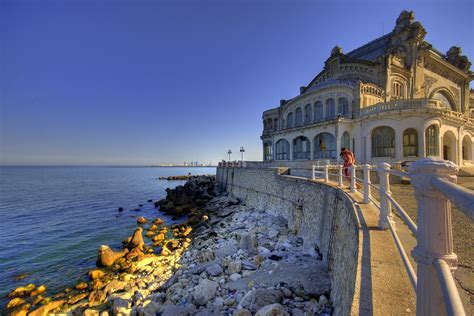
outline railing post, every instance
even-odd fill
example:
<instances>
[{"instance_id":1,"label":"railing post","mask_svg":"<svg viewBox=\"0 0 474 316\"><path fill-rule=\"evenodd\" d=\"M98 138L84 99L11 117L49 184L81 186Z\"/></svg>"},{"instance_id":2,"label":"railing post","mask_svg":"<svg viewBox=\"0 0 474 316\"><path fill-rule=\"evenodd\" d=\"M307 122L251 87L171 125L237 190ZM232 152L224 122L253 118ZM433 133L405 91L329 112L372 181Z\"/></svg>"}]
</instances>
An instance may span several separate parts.
<instances>
[{"instance_id":1,"label":"railing post","mask_svg":"<svg viewBox=\"0 0 474 316\"><path fill-rule=\"evenodd\" d=\"M384 230L389 229L389 222L395 225L391 209L391 204L386 195L391 195L388 170L390 169L390 164L382 162L378 164L378 172L380 184L380 216L378 224L379 229Z\"/></svg>"},{"instance_id":2,"label":"railing post","mask_svg":"<svg viewBox=\"0 0 474 316\"><path fill-rule=\"evenodd\" d=\"M350 192L353 193L356 191L356 166L357 165L353 164L350 169Z\"/></svg>"},{"instance_id":3,"label":"railing post","mask_svg":"<svg viewBox=\"0 0 474 316\"><path fill-rule=\"evenodd\" d=\"M329 169L328 170L328 165L326 165L328 164L324 165L324 181L327 182L329 181L328 171Z\"/></svg>"},{"instance_id":4,"label":"railing post","mask_svg":"<svg viewBox=\"0 0 474 316\"><path fill-rule=\"evenodd\" d=\"M365 204L370 204L371 190L370 183L371 185L370 174L370 165L368 164L364 164L363 169L364 177L364 181L363 186L364 184L363 193L364 193L363 202Z\"/></svg>"},{"instance_id":5,"label":"railing post","mask_svg":"<svg viewBox=\"0 0 474 316\"><path fill-rule=\"evenodd\" d=\"M457 257L453 250L453 244L451 214L451 202L430 184L432 178L442 178L455 183L458 166L452 162L438 159L423 158L414 162L409 170L412 175L411 182L414 187L418 205L417 210L417 224L418 228L417 239L417 245L411 253L417 263L417 315L446 315L447 311L437 273L433 263L437 259L444 260L453 271L457 266Z\"/></svg>"},{"instance_id":6,"label":"railing post","mask_svg":"<svg viewBox=\"0 0 474 316\"><path fill-rule=\"evenodd\" d=\"M338 180L338 185L342 187L343 185L343 166L341 165L339 165L338 168L339 173L337 174L339 175Z\"/></svg>"},{"instance_id":7,"label":"railing post","mask_svg":"<svg viewBox=\"0 0 474 316\"><path fill-rule=\"evenodd\" d=\"M316 178L316 166L314 165L312 165L312 180L315 180Z\"/></svg>"}]
</instances>

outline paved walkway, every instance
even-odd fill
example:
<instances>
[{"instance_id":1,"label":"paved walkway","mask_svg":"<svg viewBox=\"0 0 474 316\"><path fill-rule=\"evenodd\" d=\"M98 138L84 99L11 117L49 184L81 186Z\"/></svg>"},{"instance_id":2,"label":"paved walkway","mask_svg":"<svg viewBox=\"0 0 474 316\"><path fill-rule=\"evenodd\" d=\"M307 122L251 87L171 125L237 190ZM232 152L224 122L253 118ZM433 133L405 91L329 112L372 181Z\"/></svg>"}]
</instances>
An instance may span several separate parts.
<instances>
[{"instance_id":1,"label":"paved walkway","mask_svg":"<svg viewBox=\"0 0 474 316\"><path fill-rule=\"evenodd\" d=\"M360 227L359 244L359 263L356 289L353 302L353 315L414 315L416 311L416 299L414 290L411 284L393 238L389 230L385 231L378 229L379 210L372 204L362 204L363 197L359 192L351 193L347 190L342 190L354 200ZM396 222L398 235L404 245L405 251L409 254L416 244L416 240L407 227L397 218ZM328 184L336 186L335 182Z\"/></svg>"}]
</instances>

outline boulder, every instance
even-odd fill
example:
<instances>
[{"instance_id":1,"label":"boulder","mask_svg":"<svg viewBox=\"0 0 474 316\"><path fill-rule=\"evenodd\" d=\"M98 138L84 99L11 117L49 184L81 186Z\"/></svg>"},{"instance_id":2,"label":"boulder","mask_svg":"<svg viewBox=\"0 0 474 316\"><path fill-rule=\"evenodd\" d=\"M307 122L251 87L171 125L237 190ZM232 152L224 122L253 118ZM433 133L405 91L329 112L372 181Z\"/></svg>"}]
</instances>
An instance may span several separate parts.
<instances>
[{"instance_id":1,"label":"boulder","mask_svg":"<svg viewBox=\"0 0 474 316\"><path fill-rule=\"evenodd\" d=\"M113 280L107 284L104 288L103 291L107 294L112 294L116 292L121 291L127 286L127 282L117 280Z\"/></svg>"},{"instance_id":2,"label":"boulder","mask_svg":"<svg viewBox=\"0 0 474 316\"><path fill-rule=\"evenodd\" d=\"M22 305L18 308L10 312L10 316L27 316L28 311L31 306L31 304L25 304L23 305Z\"/></svg>"},{"instance_id":3,"label":"boulder","mask_svg":"<svg viewBox=\"0 0 474 316\"><path fill-rule=\"evenodd\" d=\"M241 236L239 244L239 248L249 254L255 254L256 252L256 243L255 236L247 232L246 232L241 235Z\"/></svg>"},{"instance_id":4,"label":"boulder","mask_svg":"<svg viewBox=\"0 0 474 316\"><path fill-rule=\"evenodd\" d=\"M213 263L215 264L210 264L210 265L206 267L206 271L209 275L214 276L218 276L222 274L223 273L223 269L222 268L218 263Z\"/></svg>"},{"instance_id":5,"label":"boulder","mask_svg":"<svg viewBox=\"0 0 474 316\"><path fill-rule=\"evenodd\" d=\"M164 223L164 220L160 218L156 218L153 223L155 225L160 225Z\"/></svg>"},{"instance_id":6,"label":"boulder","mask_svg":"<svg viewBox=\"0 0 474 316\"><path fill-rule=\"evenodd\" d=\"M7 305L7 309L11 309L16 307L25 303L25 300L19 297L16 297L9 301L9 303Z\"/></svg>"},{"instance_id":7,"label":"boulder","mask_svg":"<svg viewBox=\"0 0 474 316\"><path fill-rule=\"evenodd\" d=\"M88 285L86 282L81 282L79 283L75 286L76 291L77 290L81 290L80 291L87 289Z\"/></svg>"},{"instance_id":8,"label":"boulder","mask_svg":"<svg viewBox=\"0 0 474 316\"><path fill-rule=\"evenodd\" d=\"M256 312L255 316L290 316L290 314L284 309L282 305L275 303L277 304L273 304L265 306L261 308Z\"/></svg>"},{"instance_id":9,"label":"boulder","mask_svg":"<svg viewBox=\"0 0 474 316\"><path fill-rule=\"evenodd\" d=\"M121 258L127 254L129 252L127 248L121 251L113 251L109 246L103 245L99 247L98 256L98 262L97 260L98 265L107 267L112 265L117 259Z\"/></svg>"},{"instance_id":10,"label":"boulder","mask_svg":"<svg viewBox=\"0 0 474 316\"><path fill-rule=\"evenodd\" d=\"M64 300L59 300L57 301L53 301L35 310L28 314L30 316L45 316L49 314L49 312L54 310L60 307L66 303L66 301Z\"/></svg>"},{"instance_id":11,"label":"boulder","mask_svg":"<svg viewBox=\"0 0 474 316\"><path fill-rule=\"evenodd\" d=\"M202 279L199 283L194 289L193 297L194 299L195 304L200 305L205 305L212 299L213 299L216 293L217 287L218 286L216 282L208 280L209 279Z\"/></svg>"},{"instance_id":12,"label":"boulder","mask_svg":"<svg viewBox=\"0 0 474 316\"><path fill-rule=\"evenodd\" d=\"M44 285L40 285L40 286L31 292L30 295L31 297L36 296L42 294L46 291L46 286Z\"/></svg>"},{"instance_id":13,"label":"boulder","mask_svg":"<svg viewBox=\"0 0 474 316\"><path fill-rule=\"evenodd\" d=\"M159 234L153 237L152 240L155 242L160 242L164 240L165 238L164 234L163 233L159 233Z\"/></svg>"},{"instance_id":14,"label":"boulder","mask_svg":"<svg viewBox=\"0 0 474 316\"><path fill-rule=\"evenodd\" d=\"M240 309L234 312L233 316L252 316L252 314L248 309L242 308L244 309Z\"/></svg>"},{"instance_id":15,"label":"boulder","mask_svg":"<svg viewBox=\"0 0 474 316\"><path fill-rule=\"evenodd\" d=\"M185 316L189 315L189 312L184 307L176 305L166 305L163 309L161 313L161 316Z\"/></svg>"},{"instance_id":16,"label":"boulder","mask_svg":"<svg viewBox=\"0 0 474 316\"><path fill-rule=\"evenodd\" d=\"M72 305L75 304L80 301L88 297L89 294L85 292L83 292L75 295L68 299L67 303Z\"/></svg>"},{"instance_id":17,"label":"boulder","mask_svg":"<svg viewBox=\"0 0 474 316\"><path fill-rule=\"evenodd\" d=\"M91 279L94 280L98 280L105 276L105 272L99 269L92 269L94 270L90 270L88 274Z\"/></svg>"},{"instance_id":18,"label":"boulder","mask_svg":"<svg viewBox=\"0 0 474 316\"><path fill-rule=\"evenodd\" d=\"M33 284L29 284L25 286L21 286L17 288L8 294L8 298L24 297L28 295L35 289L35 285Z\"/></svg>"},{"instance_id":19,"label":"boulder","mask_svg":"<svg viewBox=\"0 0 474 316\"><path fill-rule=\"evenodd\" d=\"M236 273L240 273L240 272L242 269L242 262L238 260L236 261L232 261L228 263L227 269L227 273L231 274Z\"/></svg>"},{"instance_id":20,"label":"boulder","mask_svg":"<svg viewBox=\"0 0 474 316\"><path fill-rule=\"evenodd\" d=\"M147 220L142 216L141 216L137 218L137 223L140 224L146 224L147 222Z\"/></svg>"},{"instance_id":21,"label":"boulder","mask_svg":"<svg viewBox=\"0 0 474 316\"><path fill-rule=\"evenodd\" d=\"M128 249L130 250L134 248L138 248L139 250L143 251L144 243L142 235L143 228L142 227L138 227L134 232L134 233L130 241L127 246Z\"/></svg>"},{"instance_id":22,"label":"boulder","mask_svg":"<svg viewBox=\"0 0 474 316\"><path fill-rule=\"evenodd\" d=\"M255 313L261 308L267 305L278 303L281 303L283 299L283 295L280 290L272 289L257 289L249 291L240 301L240 305L245 308L248 308L251 312Z\"/></svg>"}]
</instances>

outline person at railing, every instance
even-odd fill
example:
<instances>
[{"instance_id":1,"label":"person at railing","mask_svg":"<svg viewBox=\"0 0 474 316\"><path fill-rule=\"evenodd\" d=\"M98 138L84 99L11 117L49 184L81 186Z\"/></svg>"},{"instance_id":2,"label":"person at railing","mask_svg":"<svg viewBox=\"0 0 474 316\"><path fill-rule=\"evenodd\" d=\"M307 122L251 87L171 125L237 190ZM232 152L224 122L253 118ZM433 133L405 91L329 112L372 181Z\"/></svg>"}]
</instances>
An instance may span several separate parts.
<instances>
[{"instance_id":1,"label":"person at railing","mask_svg":"<svg viewBox=\"0 0 474 316\"><path fill-rule=\"evenodd\" d=\"M349 180L350 183L350 173L356 162L354 153L350 150L348 148L342 147L340 152L340 156L341 158L344 162L343 166L343 170L345 178ZM359 190L360 186L357 182L356 182L356 186Z\"/></svg>"}]
</instances>

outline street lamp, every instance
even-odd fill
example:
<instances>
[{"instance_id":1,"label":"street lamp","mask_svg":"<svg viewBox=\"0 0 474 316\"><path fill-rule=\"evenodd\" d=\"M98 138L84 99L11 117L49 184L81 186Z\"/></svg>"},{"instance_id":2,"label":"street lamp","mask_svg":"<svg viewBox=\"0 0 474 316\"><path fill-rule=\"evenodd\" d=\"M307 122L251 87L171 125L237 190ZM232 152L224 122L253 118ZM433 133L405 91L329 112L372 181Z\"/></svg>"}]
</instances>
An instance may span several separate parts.
<instances>
[{"instance_id":1,"label":"street lamp","mask_svg":"<svg viewBox=\"0 0 474 316\"><path fill-rule=\"evenodd\" d=\"M229 149L227 153L228 153L229 157L229 163L231 161L231 157L232 151Z\"/></svg>"},{"instance_id":2,"label":"street lamp","mask_svg":"<svg viewBox=\"0 0 474 316\"><path fill-rule=\"evenodd\" d=\"M245 150L243 146L242 145L240 149L241 155L241 161L245 160L244 159L244 154Z\"/></svg>"}]
</instances>

